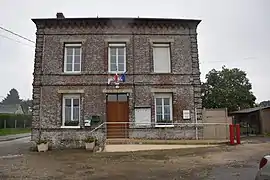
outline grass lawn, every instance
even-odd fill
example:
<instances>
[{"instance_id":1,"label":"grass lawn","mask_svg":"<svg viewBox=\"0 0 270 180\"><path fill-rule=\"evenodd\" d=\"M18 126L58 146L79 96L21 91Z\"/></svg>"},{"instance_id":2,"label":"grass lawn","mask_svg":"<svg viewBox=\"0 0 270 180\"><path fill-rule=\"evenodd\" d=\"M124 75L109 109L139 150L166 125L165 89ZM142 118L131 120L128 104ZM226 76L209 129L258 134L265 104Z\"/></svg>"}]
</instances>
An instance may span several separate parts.
<instances>
[{"instance_id":1,"label":"grass lawn","mask_svg":"<svg viewBox=\"0 0 270 180\"><path fill-rule=\"evenodd\" d=\"M29 133L30 133L31 129L30 131L30 128L15 128L17 129L13 128L7 128L5 129L0 129L0 136L10 135L14 134Z\"/></svg>"}]
</instances>

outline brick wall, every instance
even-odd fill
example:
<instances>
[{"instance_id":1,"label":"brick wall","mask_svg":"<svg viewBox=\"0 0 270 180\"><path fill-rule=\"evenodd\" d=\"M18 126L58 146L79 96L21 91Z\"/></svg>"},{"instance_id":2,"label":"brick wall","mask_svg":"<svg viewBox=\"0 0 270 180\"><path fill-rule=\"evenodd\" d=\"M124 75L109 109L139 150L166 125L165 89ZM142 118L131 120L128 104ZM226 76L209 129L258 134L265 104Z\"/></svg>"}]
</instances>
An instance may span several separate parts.
<instances>
[{"instance_id":1,"label":"brick wall","mask_svg":"<svg viewBox=\"0 0 270 180\"><path fill-rule=\"evenodd\" d=\"M107 69L108 61L107 56L108 41L115 39L124 39L127 48L127 73L125 85L120 85L120 89L130 89L130 108L131 110L136 106L153 105L153 93L150 88L163 88L170 89L174 91L173 95L174 121L182 122L182 110L187 109L191 110L191 121L195 120L194 108L197 108L199 122L201 118L200 72L198 59L197 38L196 29L199 21L178 21L173 24L164 22L158 24L149 22L143 23L132 24L132 22L118 21L103 24L94 22L86 22L77 20L77 22L64 20L66 22L41 20L35 22L37 26L37 38L35 60L35 66L33 88L33 129L43 128L58 129L61 125L61 95L57 90L74 89L84 89L82 96L82 119L88 118L91 115L101 115L103 120L106 120L105 111L105 105L106 95L103 91L107 89L115 89L107 85ZM171 61L172 73L168 74L157 74L153 73L152 49L151 44L154 41L169 41L171 45ZM65 42L82 42L82 73L79 75L63 75L64 45ZM134 112L130 111L130 120L134 120ZM152 114L152 120L154 120L154 114Z\"/></svg>"}]
</instances>

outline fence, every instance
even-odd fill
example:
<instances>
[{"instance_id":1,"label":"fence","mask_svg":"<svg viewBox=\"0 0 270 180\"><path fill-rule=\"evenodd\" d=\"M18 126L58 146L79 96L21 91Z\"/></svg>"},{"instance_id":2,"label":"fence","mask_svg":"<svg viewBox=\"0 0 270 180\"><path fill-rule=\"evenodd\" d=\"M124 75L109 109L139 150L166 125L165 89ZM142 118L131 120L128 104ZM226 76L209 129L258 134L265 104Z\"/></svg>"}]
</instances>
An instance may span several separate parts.
<instances>
[{"instance_id":1,"label":"fence","mask_svg":"<svg viewBox=\"0 0 270 180\"><path fill-rule=\"evenodd\" d=\"M31 127L32 119L32 117L28 115L22 115L6 114L1 114L0 117L0 129L7 128L27 128Z\"/></svg>"},{"instance_id":2,"label":"fence","mask_svg":"<svg viewBox=\"0 0 270 180\"><path fill-rule=\"evenodd\" d=\"M145 139L177 139L213 139L224 140L229 139L229 124L227 123L168 123L159 124L153 123L148 123L122 122L106 122L103 127L107 138L122 138Z\"/></svg>"}]
</instances>

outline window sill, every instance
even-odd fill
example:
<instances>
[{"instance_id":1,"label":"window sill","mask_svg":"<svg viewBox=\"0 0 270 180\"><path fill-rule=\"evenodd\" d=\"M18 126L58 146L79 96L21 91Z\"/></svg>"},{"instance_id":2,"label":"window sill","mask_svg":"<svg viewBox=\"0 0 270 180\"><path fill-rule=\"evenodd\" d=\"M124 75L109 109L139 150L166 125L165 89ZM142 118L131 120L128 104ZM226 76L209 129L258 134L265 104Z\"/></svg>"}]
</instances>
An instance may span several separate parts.
<instances>
[{"instance_id":1,"label":"window sill","mask_svg":"<svg viewBox=\"0 0 270 180\"><path fill-rule=\"evenodd\" d=\"M80 129L80 126L61 126L61 128L68 129Z\"/></svg>"},{"instance_id":2,"label":"window sill","mask_svg":"<svg viewBox=\"0 0 270 180\"><path fill-rule=\"evenodd\" d=\"M174 127L174 125L173 124L163 125L156 124L155 127Z\"/></svg>"},{"instance_id":3,"label":"window sill","mask_svg":"<svg viewBox=\"0 0 270 180\"><path fill-rule=\"evenodd\" d=\"M80 75L84 73L80 72L64 72L61 74L66 75Z\"/></svg>"}]
</instances>

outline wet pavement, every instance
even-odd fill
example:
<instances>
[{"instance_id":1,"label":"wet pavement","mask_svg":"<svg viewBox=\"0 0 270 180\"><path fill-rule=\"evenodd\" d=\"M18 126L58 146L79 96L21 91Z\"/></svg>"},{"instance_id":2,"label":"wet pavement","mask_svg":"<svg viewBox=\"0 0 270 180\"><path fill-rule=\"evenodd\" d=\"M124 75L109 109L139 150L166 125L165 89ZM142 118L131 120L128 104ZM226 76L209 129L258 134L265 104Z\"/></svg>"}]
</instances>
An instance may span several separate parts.
<instances>
[{"instance_id":1,"label":"wet pavement","mask_svg":"<svg viewBox=\"0 0 270 180\"><path fill-rule=\"evenodd\" d=\"M0 157L3 156L17 155L24 154L29 152L29 149L31 145L30 141L30 137L24 137L26 138L15 139L17 140L6 141L0 142Z\"/></svg>"}]
</instances>

